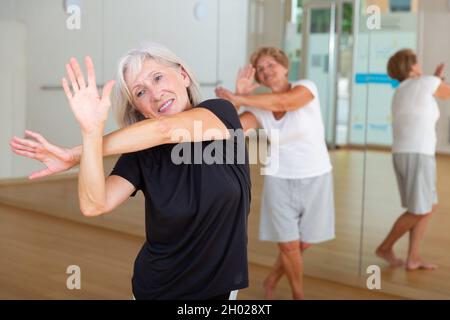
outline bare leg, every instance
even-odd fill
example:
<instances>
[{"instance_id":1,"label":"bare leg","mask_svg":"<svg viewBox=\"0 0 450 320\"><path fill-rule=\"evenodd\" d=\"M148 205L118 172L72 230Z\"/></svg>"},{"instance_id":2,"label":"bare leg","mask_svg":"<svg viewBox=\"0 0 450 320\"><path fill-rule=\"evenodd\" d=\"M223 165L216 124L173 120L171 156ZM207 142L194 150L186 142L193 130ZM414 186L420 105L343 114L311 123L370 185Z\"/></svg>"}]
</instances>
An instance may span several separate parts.
<instances>
[{"instance_id":1,"label":"bare leg","mask_svg":"<svg viewBox=\"0 0 450 320\"><path fill-rule=\"evenodd\" d=\"M300 246L301 253L305 252L306 250L312 246L310 243L302 242L301 241Z\"/></svg>"},{"instance_id":2,"label":"bare leg","mask_svg":"<svg viewBox=\"0 0 450 320\"><path fill-rule=\"evenodd\" d=\"M283 267L288 279L293 295L293 299L299 300L304 298L303 287L303 265L302 256L300 250L300 241L290 241L292 242L280 243L278 244L280 249L281 255L281 260Z\"/></svg>"},{"instance_id":3,"label":"bare leg","mask_svg":"<svg viewBox=\"0 0 450 320\"><path fill-rule=\"evenodd\" d=\"M275 290L278 283L281 278L285 273L283 265L281 259L281 253L279 253L276 261L271 271L265 280L263 285L265 293L265 299L270 300L275 300ZM300 249L301 253L302 253L311 247L311 244L304 242L300 242Z\"/></svg>"},{"instance_id":4,"label":"bare leg","mask_svg":"<svg viewBox=\"0 0 450 320\"><path fill-rule=\"evenodd\" d=\"M418 223L414 226L410 232L409 247L408 252L408 256L406 264L406 269L410 271L420 269L430 270L434 270L438 267L436 265L424 262L421 258L419 254L420 244L421 240L424 238L425 232L434 211L431 212L421 217Z\"/></svg>"},{"instance_id":5,"label":"bare leg","mask_svg":"<svg viewBox=\"0 0 450 320\"><path fill-rule=\"evenodd\" d=\"M384 240L378 247L376 250L376 255L390 263L391 266L399 266L403 265L403 261L395 256L393 249L394 244L396 243L398 239L415 226L421 217L410 213L409 212L405 212L397 219L391 230L387 236Z\"/></svg>"},{"instance_id":6,"label":"bare leg","mask_svg":"<svg viewBox=\"0 0 450 320\"><path fill-rule=\"evenodd\" d=\"M276 261L271 271L264 281L263 285L265 293L265 299L270 300L274 300L275 298L275 289L278 282L284 274L284 270L281 259L281 253L279 253Z\"/></svg>"}]
</instances>

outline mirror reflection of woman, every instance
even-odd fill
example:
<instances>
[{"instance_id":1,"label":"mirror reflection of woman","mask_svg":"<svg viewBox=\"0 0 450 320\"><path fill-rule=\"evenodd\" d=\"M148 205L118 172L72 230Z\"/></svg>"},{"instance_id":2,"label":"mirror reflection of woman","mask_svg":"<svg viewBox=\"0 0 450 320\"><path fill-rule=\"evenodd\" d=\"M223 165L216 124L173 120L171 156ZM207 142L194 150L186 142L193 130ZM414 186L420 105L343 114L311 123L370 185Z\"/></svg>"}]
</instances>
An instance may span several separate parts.
<instances>
[{"instance_id":1,"label":"mirror reflection of woman","mask_svg":"<svg viewBox=\"0 0 450 320\"><path fill-rule=\"evenodd\" d=\"M290 283L293 299L304 299L303 280L303 252L313 244L323 242L334 238L334 203L332 169L326 145L317 87L311 80L301 80L290 83L288 79L289 63L287 56L282 50L270 47L257 50L251 57L251 63L240 70L237 77L235 94L223 88L216 88L217 96L231 101L236 107L247 106L239 116L244 130L252 128L263 128L267 133L267 138L271 139L271 132L277 131L279 135L279 142L271 141L270 150L271 163L266 167L262 200L259 239L278 243L279 253L274 266L264 282L265 297L272 300L275 296L275 289L281 277L286 275ZM260 84L268 88L272 92L263 94L251 94Z\"/></svg>"},{"instance_id":2,"label":"mirror reflection of woman","mask_svg":"<svg viewBox=\"0 0 450 320\"><path fill-rule=\"evenodd\" d=\"M145 197L145 219L146 239L135 261L132 283L133 294L136 299L229 299L234 291L248 286L247 239L247 218L250 202L250 179L248 163L237 163L238 154L227 153L225 143L218 143L216 147L227 160L226 164L214 163L194 163L198 149L202 152L215 141L203 134L213 128L216 140L233 139L235 150L246 143L230 136L231 130L242 128L234 106L222 99L200 101L199 87L193 74L185 63L169 50L157 44L152 44L132 50L119 61L113 101L122 129L102 137L110 105L110 95L114 82L107 82L101 97L97 91L94 66L90 58L86 58L87 78L85 78L77 61L73 58L66 68L69 80L63 79L63 87L82 134L83 145L71 149L54 146L39 134L28 131L29 139L13 138L10 145L16 154L44 162L46 168L33 174L32 179L64 171L80 163L78 182L80 209L85 216L94 217L109 213L138 191L142 191ZM191 163L177 165L173 160L172 151L179 141L174 131L186 133L181 141L188 143L192 151ZM103 155L122 154L110 175L104 178ZM200 136L196 136L195 122L203 124Z\"/></svg>"},{"instance_id":3,"label":"mirror reflection of woman","mask_svg":"<svg viewBox=\"0 0 450 320\"><path fill-rule=\"evenodd\" d=\"M420 245L424 237L426 229L433 214L436 210L437 201L435 152L437 139L436 134L436 124L439 118L439 109L435 98L450 99L450 85L445 83L443 77L444 64L437 66L434 76L423 75L420 65L414 52L408 48L397 52L389 59L387 69L390 77L399 81L400 85L395 92L392 103L393 129L393 163L398 185L402 207L407 210L397 219L390 232L376 250L376 255L385 260L392 266L401 266L405 264L405 268L410 271L420 269L433 270L438 266L423 260L419 252ZM406 263L395 254L393 248L397 241L406 233L409 233L409 244Z\"/></svg>"}]
</instances>

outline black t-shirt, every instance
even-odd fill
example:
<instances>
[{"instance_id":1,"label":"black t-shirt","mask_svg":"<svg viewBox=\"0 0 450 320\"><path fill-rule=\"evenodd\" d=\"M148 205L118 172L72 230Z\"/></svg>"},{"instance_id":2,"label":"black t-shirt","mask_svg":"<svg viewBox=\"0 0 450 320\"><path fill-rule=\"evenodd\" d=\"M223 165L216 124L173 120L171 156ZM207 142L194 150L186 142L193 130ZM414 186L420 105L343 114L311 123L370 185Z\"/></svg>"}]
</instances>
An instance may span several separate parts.
<instances>
[{"instance_id":1,"label":"black t-shirt","mask_svg":"<svg viewBox=\"0 0 450 320\"><path fill-rule=\"evenodd\" d=\"M222 140L177 144L167 144L136 152L124 154L120 157L111 174L123 177L145 194L145 209L146 241L136 259L132 282L134 296L138 299L205 299L248 286L247 237L247 218L250 207L250 176L244 135L231 132L231 137L227 140ZM212 99L200 103L197 107L206 108L218 117L229 130L242 129L238 115L231 103L221 99ZM223 164L197 160L199 151L212 156L216 159L221 158ZM171 157L174 147L177 154L191 160L189 164L173 161Z\"/></svg>"}]
</instances>

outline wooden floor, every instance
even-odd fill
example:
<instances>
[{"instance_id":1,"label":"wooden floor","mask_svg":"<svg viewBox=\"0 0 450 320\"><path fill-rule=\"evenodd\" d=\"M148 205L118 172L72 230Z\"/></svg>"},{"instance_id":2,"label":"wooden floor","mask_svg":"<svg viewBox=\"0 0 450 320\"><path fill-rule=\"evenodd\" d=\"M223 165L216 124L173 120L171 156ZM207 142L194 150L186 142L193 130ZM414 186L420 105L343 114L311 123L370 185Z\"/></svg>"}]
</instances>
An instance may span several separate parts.
<instances>
[{"instance_id":1,"label":"wooden floor","mask_svg":"<svg viewBox=\"0 0 450 320\"><path fill-rule=\"evenodd\" d=\"M132 295L130 281L134 259L144 240L143 238L50 216L26 210L0 205L0 216L2 223L0 227L0 251L3 259L0 268L0 299L130 299ZM396 299L397 297L367 290L359 289L327 281L305 277L306 299ZM239 292L238 299L243 300L263 299L262 282L268 271L267 267L250 263L250 287ZM67 290L66 285L66 270L69 265L78 265L81 270L81 290ZM278 288L278 299L290 299L290 292L287 282L283 279Z\"/></svg>"},{"instance_id":2,"label":"wooden floor","mask_svg":"<svg viewBox=\"0 0 450 320\"><path fill-rule=\"evenodd\" d=\"M438 186L440 207L432 222L423 245L424 257L442 266L435 272L407 272L402 269L391 269L373 254L377 245L387 233L395 220L402 212L389 153L377 151L354 151L343 150L331 152L334 180L336 212L336 239L313 247L305 253L305 274L309 276L306 285L306 296L312 298L328 298L332 296L314 294L314 289L322 280L328 286L338 282L346 286L364 288L367 266L375 264L382 268L382 292L396 296L421 299L450 299L450 235L448 231L450 220L450 157L438 157ZM65 222L77 223L107 232L124 233L132 239L143 239L144 232L143 197L139 196L127 202L111 214L93 219L83 218L78 208L76 178L72 175L37 181L0 181L0 203L27 210L40 217L44 213L50 216L63 218ZM249 220L249 257L252 270L256 270L252 278L259 277L254 286L248 289L252 297L258 298L260 282L274 261L277 251L275 244L258 241L259 211L263 179L258 173L260 168L252 165L252 205ZM129 281L132 263L139 247L130 250L124 243L125 253L103 260L93 252L89 257L106 266L112 264L111 269L124 254L127 262L120 273L112 272L98 276L102 280L96 285L97 276L92 281L93 287L115 277L118 281ZM8 257L12 264L9 271L22 270L27 275L27 263L32 257L20 257L20 253L33 255L33 245L18 244L25 247ZM3 256L7 241L15 241L14 227L4 223L2 216L0 252ZM44 224L41 229L46 244L58 245L58 238L49 227ZM54 270L57 283L63 283L57 270L72 263L67 258L41 270ZM404 256L407 242L406 236L397 246L398 253ZM78 248L89 248L92 239L84 237ZM115 159L108 159L104 171L109 172ZM287 286L279 295L283 298L289 298L289 291ZM110 298L118 297L113 289L105 289ZM61 292L55 289L55 295L68 294L64 286ZM66 253L68 258L78 259L77 253ZM43 248L41 254L34 254L37 259L48 254ZM8 272L0 268L2 280ZM65 244L69 246L74 242L68 237ZM36 286L40 288L40 280L36 278ZM37 234L35 245L40 245ZM0 282L0 288L9 287ZM12 277L6 277L5 281L12 281ZM11 293L16 290L11 283ZM28 298L34 294L24 293ZM26 225L35 223L23 221ZM109 251L103 248L100 253ZM28 248L32 253L26 253ZM94 293L90 298L96 298Z\"/></svg>"},{"instance_id":3,"label":"wooden floor","mask_svg":"<svg viewBox=\"0 0 450 320\"><path fill-rule=\"evenodd\" d=\"M421 248L424 259L439 265L439 269L435 271L428 271L406 272L402 269L392 269L385 266L373 253L376 247L385 236L398 216L404 211L401 207L390 155L385 153L375 153L366 154L365 200L364 202L363 245L362 262L363 266L378 264L384 266L383 277L385 283L390 292L398 293L407 288L411 297L430 299L450 299L450 206L450 156L437 156L437 184L439 203L438 210L432 219ZM408 239L405 235L396 246L397 252L402 258L406 257Z\"/></svg>"}]
</instances>

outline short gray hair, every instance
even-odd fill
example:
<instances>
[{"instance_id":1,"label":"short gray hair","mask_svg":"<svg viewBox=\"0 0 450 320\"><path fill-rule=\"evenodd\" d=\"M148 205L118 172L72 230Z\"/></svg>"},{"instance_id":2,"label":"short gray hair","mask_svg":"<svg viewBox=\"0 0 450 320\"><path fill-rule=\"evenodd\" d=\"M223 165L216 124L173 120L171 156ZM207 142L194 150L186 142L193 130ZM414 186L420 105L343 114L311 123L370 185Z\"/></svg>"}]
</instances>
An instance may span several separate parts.
<instances>
[{"instance_id":1,"label":"short gray hair","mask_svg":"<svg viewBox=\"0 0 450 320\"><path fill-rule=\"evenodd\" d=\"M149 59L152 59L159 63L170 67L177 68L182 67L186 72L190 79L190 84L187 90L190 103L195 106L201 102L200 87L193 73L187 64L180 58L167 48L157 43L152 42L141 45L139 49L133 49L128 52L119 60L115 85L113 94L112 103L116 115L116 119L120 127L125 127L144 119L143 115L133 106L132 97L125 80L125 75L128 71L132 74L136 74L141 70L143 62Z\"/></svg>"}]
</instances>

